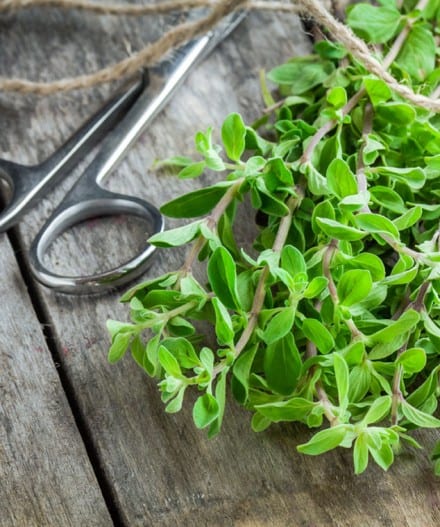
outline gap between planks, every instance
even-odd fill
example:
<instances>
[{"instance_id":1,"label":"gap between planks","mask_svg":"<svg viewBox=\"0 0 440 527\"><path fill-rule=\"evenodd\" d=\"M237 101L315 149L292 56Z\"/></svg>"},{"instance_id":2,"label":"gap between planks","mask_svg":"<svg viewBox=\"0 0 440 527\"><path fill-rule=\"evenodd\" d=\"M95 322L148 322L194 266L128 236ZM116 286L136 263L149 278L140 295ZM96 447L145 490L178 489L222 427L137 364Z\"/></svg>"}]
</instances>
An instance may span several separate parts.
<instances>
[{"instance_id":1,"label":"gap between planks","mask_svg":"<svg viewBox=\"0 0 440 527\"><path fill-rule=\"evenodd\" d=\"M112 488L101 462L86 420L82 414L75 396L75 391L68 376L64 370L55 336L52 329L51 321L32 276L27 262L23 254L25 249L14 227L7 232L8 239L13 251L22 280L27 288L29 297L36 316L41 326L43 335L59 378L60 383L65 395L75 423L85 448L91 466L109 513L113 522L114 527L126 527L120 512L117 507Z\"/></svg>"}]
</instances>

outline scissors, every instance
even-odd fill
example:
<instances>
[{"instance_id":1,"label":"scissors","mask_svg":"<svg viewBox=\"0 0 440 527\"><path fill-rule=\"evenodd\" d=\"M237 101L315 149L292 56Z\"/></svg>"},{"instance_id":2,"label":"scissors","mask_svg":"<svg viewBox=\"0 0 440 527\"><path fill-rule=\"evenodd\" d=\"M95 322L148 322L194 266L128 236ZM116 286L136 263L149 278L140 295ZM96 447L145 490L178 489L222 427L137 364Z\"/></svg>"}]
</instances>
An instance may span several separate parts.
<instances>
[{"instance_id":1,"label":"scissors","mask_svg":"<svg viewBox=\"0 0 440 527\"><path fill-rule=\"evenodd\" d=\"M148 243L141 253L119 266L109 270L86 276L67 276L54 273L44 265L43 258L48 248L58 236L76 224L95 217L125 214L141 217L148 222L151 234L164 230L164 218L153 204L136 197L112 192L103 188L100 183L122 158L129 148L163 108L197 62L207 56L241 21L246 15L245 11L237 11L226 17L211 31L178 49L171 58L146 72L142 80L120 95L111 100L82 126L67 142L42 163L32 166L27 166L0 159L0 179L5 180L10 190L10 201L0 214L0 232L4 232L18 222L26 211L30 208L62 178L90 151L101 142L98 153L43 226L33 241L29 251L29 262L32 274L43 285L65 293L94 293L114 288L140 276L149 267L151 258L156 248Z\"/></svg>"}]
</instances>

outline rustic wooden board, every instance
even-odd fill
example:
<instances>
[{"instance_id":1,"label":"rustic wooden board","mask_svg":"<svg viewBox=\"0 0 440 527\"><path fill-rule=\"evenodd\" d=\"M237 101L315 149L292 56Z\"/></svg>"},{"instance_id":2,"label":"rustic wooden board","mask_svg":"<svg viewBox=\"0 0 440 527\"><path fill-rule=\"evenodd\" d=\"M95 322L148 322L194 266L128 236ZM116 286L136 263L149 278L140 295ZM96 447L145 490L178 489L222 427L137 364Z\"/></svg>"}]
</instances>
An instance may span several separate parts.
<instances>
[{"instance_id":1,"label":"rustic wooden board","mask_svg":"<svg viewBox=\"0 0 440 527\"><path fill-rule=\"evenodd\" d=\"M80 436L70 410L51 356L46 346L42 331L34 312L12 251L5 234L0 236L0 267L2 274L0 289L2 304L0 319L0 360L0 526L77 526L81 525L108 526L111 520Z\"/></svg>"},{"instance_id":2,"label":"rustic wooden board","mask_svg":"<svg viewBox=\"0 0 440 527\"><path fill-rule=\"evenodd\" d=\"M249 415L232 404L226 415L223 433L212 442L192 426L189 407L177 416L166 415L153 381L147 379L128 357L115 367L106 362L108 338L104 329L105 319L127 317L126 309L117 304L118 294L95 297L71 297L38 288L60 353L62 366L76 392L77 402L118 509L121 523L128 526L147 525L325 526L438 525L440 520L440 492L432 474L428 453L403 456L387 475L374 467L361 477L353 477L350 453L342 450L315 459L297 455L294 446L309 437L305 429L285 426L274 428L259 436L250 432ZM228 111L240 110L249 121L258 116L261 106L257 76L260 67L272 67L293 53L300 54L308 52L308 42L296 17L252 14L222 47L197 69L176 97L109 180L109 188L146 197L158 205L186 190L199 186L202 182L180 181L148 170L154 158L191 153L194 132L213 124L218 127ZM37 11L0 19L1 74L24 72L42 78L79 73L121 58L129 48L138 49L151 33L152 21L104 18L81 14L54 12L49 16ZM8 157L27 163L42 159L88 116L109 93L109 87L44 99L6 95L0 97L7 125L0 134L0 149ZM120 218L103 224L89 223L54 245L50 260L54 268L88 270L113 262L130 247L145 238L144 229ZM26 216L19 232L23 247L28 247L43 219L63 195L59 189ZM179 251L160 252L148 276L176 268L181 256ZM423 436L433 443L434 434ZM203 183L213 180L204 176Z\"/></svg>"}]
</instances>

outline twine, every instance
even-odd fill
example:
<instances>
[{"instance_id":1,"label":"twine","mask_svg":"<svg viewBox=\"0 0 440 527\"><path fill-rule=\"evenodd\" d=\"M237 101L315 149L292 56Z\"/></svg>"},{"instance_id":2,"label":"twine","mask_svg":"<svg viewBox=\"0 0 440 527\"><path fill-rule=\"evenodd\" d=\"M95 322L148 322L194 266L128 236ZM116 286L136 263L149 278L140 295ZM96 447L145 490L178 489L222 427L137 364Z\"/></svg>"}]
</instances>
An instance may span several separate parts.
<instances>
[{"instance_id":1,"label":"twine","mask_svg":"<svg viewBox=\"0 0 440 527\"><path fill-rule=\"evenodd\" d=\"M143 5L98 3L87 1L89 0L0 0L0 12L5 11L14 11L34 7L44 7L82 10L92 12L98 14L121 15L135 15L139 16L143 15L162 14L168 13L174 11L183 11L195 8L208 6L214 4L208 0L166 0L160 3L156 3Z\"/></svg>"},{"instance_id":2,"label":"twine","mask_svg":"<svg viewBox=\"0 0 440 527\"><path fill-rule=\"evenodd\" d=\"M191 9L207 7L211 7L216 4L219 0L165 0L160 3L141 5L106 3L101 3L91 2L87 0L0 0L0 12L9 11L14 11L34 7L40 7L81 10L91 12L96 14L125 16L139 16L165 14L175 11L187 11ZM297 6L281 1L272 1L247 1L245 5L246 9L259 10L265 10L287 12L300 12Z\"/></svg>"},{"instance_id":3,"label":"twine","mask_svg":"<svg viewBox=\"0 0 440 527\"><path fill-rule=\"evenodd\" d=\"M239 8L288 12L300 12L311 17L319 24L326 28L333 37L344 45L351 55L362 63L368 71L385 81L392 90L415 105L434 112L440 112L440 101L416 93L393 77L379 61L373 57L372 53L364 41L359 38L344 24L336 20L330 12L317 0L297 0L291 3L272 1L226 0L166 0L157 4L137 5L96 3L85 0L0 0L0 12L27 8L37 6L84 10L99 14L122 15L143 15L162 14L177 10L182 11L203 7L211 9L209 14L194 22L185 22L171 29L160 38L124 60L91 73L71 78L66 78L51 82L38 82L16 78L6 79L0 77L0 91L45 95L82 88L86 88L132 75L141 68L154 65L161 61L166 54L212 28L226 15Z\"/></svg>"},{"instance_id":4,"label":"twine","mask_svg":"<svg viewBox=\"0 0 440 527\"><path fill-rule=\"evenodd\" d=\"M305 12L308 12L320 25L325 26L335 39L343 44L353 57L359 60L369 72L384 80L392 90L415 105L434 112L440 112L440 101L432 98L417 94L408 87L402 84L391 75L372 55L370 50L363 40L359 38L344 24L338 21L324 8L315 0L297 0L298 4L302 5Z\"/></svg>"}]
</instances>

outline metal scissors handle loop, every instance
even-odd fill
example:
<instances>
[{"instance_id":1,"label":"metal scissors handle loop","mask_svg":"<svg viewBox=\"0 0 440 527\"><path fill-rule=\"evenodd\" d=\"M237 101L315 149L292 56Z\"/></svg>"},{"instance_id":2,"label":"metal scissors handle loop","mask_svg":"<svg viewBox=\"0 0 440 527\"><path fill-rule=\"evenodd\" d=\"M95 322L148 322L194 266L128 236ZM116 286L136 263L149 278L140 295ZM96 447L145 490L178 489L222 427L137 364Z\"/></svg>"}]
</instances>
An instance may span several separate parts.
<instances>
[{"instance_id":1,"label":"metal scissors handle loop","mask_svg":"<svg viewBox=\"0 0 440 527\"><path fill-rule=\"evenodd\" d=\"M42 283L47 286L66 293L90 293L108 290L139 276L150 266L150 259L156 248L148 243L139 254L116 268L88 276L65 276L54 273L45 267L43 263L43 257L51 243L61 234L78 223L94 218L122 214L139 217L146 220L152 233L163 231L164 224L162 216L156 208L148 202L132 196L111 192L96 185L87 189L88 196L85 200L83 193L80 200L71 200L64 202L62 206L49 224L39 232L31 247L30 254L30 263L33 274Z\"/></svg>"}]
</instances>

